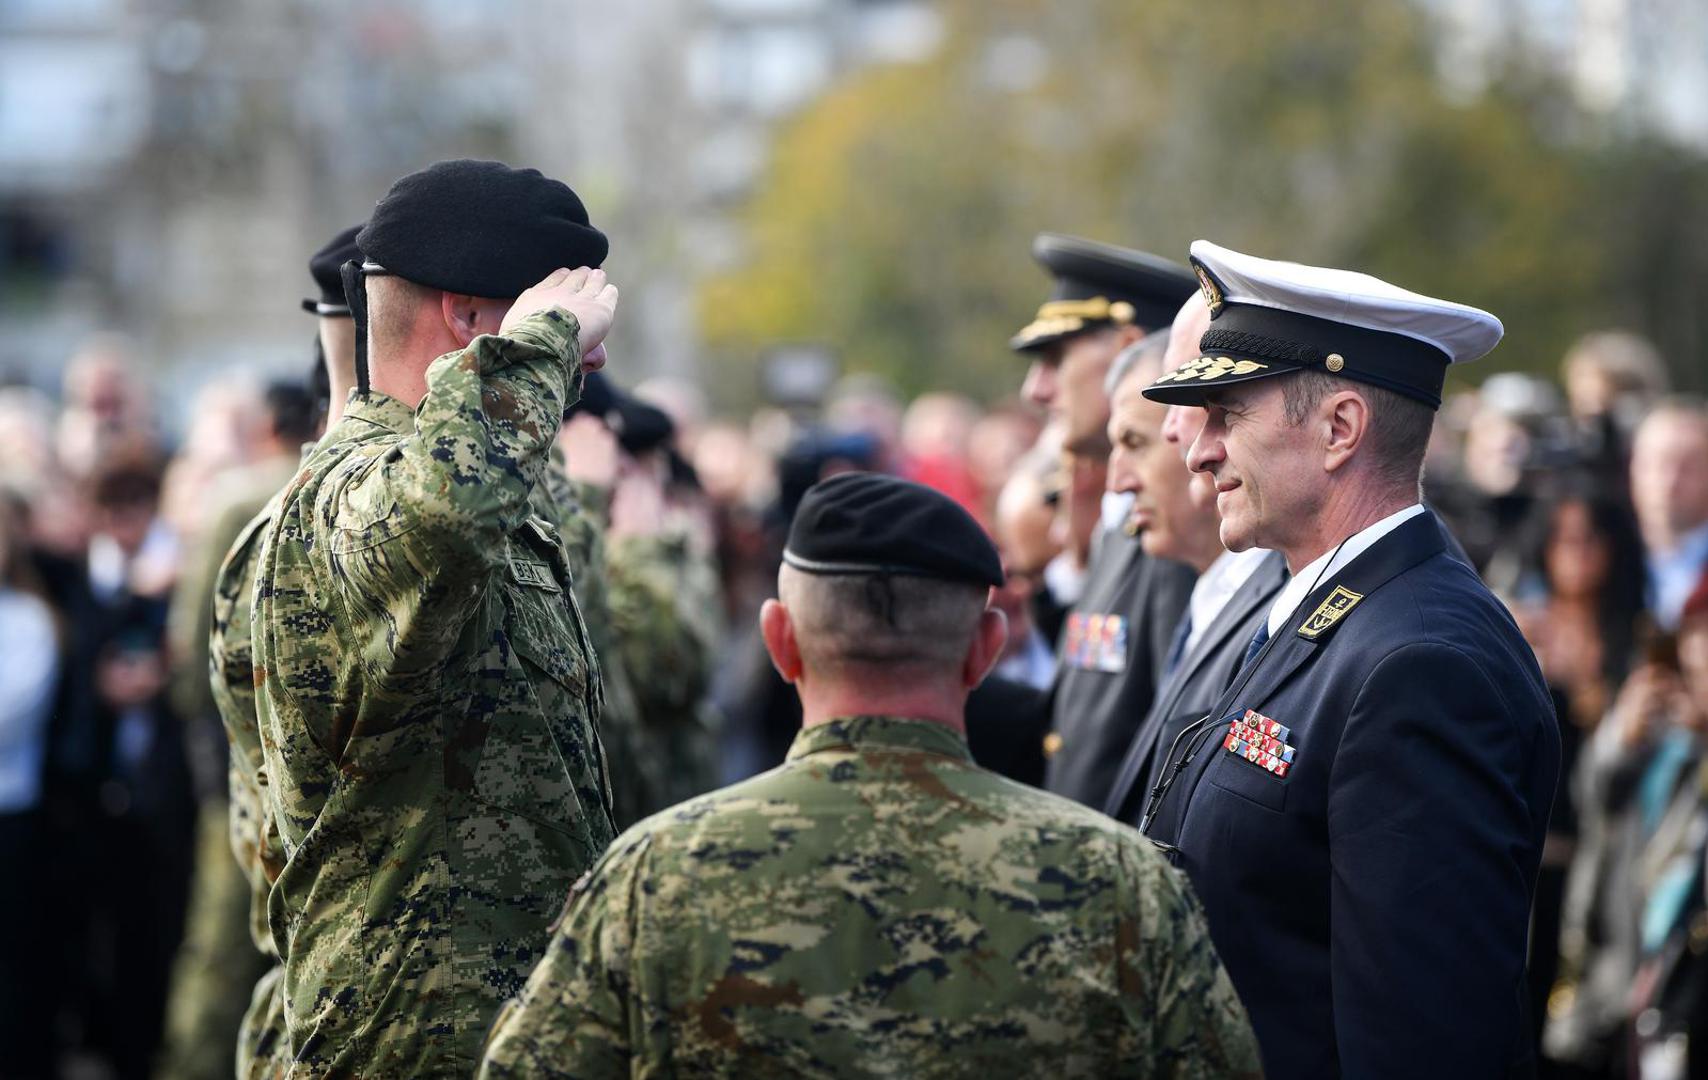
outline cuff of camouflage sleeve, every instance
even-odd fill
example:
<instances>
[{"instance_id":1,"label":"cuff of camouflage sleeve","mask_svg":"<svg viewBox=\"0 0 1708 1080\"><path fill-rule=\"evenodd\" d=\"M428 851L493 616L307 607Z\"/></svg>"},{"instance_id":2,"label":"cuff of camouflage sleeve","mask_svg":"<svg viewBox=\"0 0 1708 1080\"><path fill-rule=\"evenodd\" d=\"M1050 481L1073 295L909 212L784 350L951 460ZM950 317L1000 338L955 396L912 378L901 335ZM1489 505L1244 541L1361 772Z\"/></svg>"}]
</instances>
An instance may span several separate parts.
<instances>
[{"instance_id":1,"label":"cuff of camouflage sleeve","mask_svg":"<svg viewBox=\"0 0 1708 1080\"><path fill-rule=\"evenodd\" d=\"M580 368L579 324L577 318L564 308L554 307L529 316L506 334L511 340L545 350L564 359L565 363Z\"/></svg>"}]
</instances>

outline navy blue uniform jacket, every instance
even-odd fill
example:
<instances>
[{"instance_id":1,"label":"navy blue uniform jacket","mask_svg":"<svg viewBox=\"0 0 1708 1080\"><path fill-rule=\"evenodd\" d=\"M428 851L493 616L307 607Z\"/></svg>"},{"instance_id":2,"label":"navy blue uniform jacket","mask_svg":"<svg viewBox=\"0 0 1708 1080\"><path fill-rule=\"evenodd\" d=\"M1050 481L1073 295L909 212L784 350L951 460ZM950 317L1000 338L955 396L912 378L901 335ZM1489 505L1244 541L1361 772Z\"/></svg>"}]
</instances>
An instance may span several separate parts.
<instances>
[{"instance_id":1,"label":"navy blue uniform jacket","mask_svg":"<svg viewBox=\"0 0 1708 1080\"><path fill-rule=\"evenodd\" d=\"M1318 586L1224 695L1198 734L1197 751L1164 794L1146 831L1153 840L1173 845L1206 910L1212 939L1253 1021L1269 1079L1504 1077L1528 1068L1531 1054L1523 1004L1528 914L1559 763L1559 730L1534 655L1505 609L1449 550L1450 539L1432 512L1408 520ZM1292 759L1284 777L1224 748L1230 722L1248 709L1284 727ZM1334 595L1345 613L1314 638L1298 631Z\"/></svg>"}]
</instances>

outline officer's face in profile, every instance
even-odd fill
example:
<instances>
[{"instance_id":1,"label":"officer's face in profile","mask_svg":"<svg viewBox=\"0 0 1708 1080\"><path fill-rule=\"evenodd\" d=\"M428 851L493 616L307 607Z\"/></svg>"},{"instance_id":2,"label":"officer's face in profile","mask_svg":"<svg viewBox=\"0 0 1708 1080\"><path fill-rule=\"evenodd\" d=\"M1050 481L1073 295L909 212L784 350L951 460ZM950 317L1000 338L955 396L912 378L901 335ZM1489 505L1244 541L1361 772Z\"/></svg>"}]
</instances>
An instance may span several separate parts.
<instances>
[{"instance_id":1,"label":"officer's face in profile","mask_svg":"<svg viewBox=\"0 0 1708 1080\"><path fill-rule=\"evenodd\" d=\"M1173 405L1168 407L1162 430L1163 439L1168 442L1184 466L1190 448L1204 426L1205 410L1196 407ZM1215 482L1209 474L1192 472L1187 468L1190 478L1189 491L1194 507L1214 513L1216 500Z\"/></svg>"},{"instance_id":2,"label":"officer's face in profile","mask_svg":"<svg viewBox=\"0 0 1708 1080\"><path fill-rule=\"evenodd\" d=\"M1188 471L1178 451L1165 439L1163 429L1170 407L1146 399L1142 392L1150 381L1149 377L1129 377L1122 382L1113 400L1109 434L1114 447L1110 454L1109 489L1135 496L1129 524L1138 531L1146 554L1199 566L1220 551L1214 510L1194 506L1189 489L1193 475Z\"/></svg>"},{"instance_id":3,"label":"officer's face in profile","mask_svg":"<svg viewBox=\"0 0 1708 1080\"><path fill-rule=\"evenodd\" d=\"M1129 326L1088 331L1050 344L1037 357L1028 372L1022 391L1025 398L1047 409L1052 419L1063 424L1063 447L1073 454L1105 454L1108 448L1103 443L1110 405L1103 384L1116 353L1141 335L1137 329Z\"/></svg>"},{"instance_id":4,"label":"officer's face in profile","mask_svg":"<svg viewBox=\"0 0 1708 1080\"><path fill-rule=\"evenodd\" d=\"M1314 429L1310 425L1290 426L1285 417L1282 387L1277 379L1263 379L1212 390L1205 397L1203 427L1188 451L1188 463L1194 471L1206 473L1214 479L1222 545L1231 551L1243 551L1255 546L1285 549L1290 522L1306 526L1315 512L1326 477L1321 448L1313 446Z\"/></svg>"}]
</instances>

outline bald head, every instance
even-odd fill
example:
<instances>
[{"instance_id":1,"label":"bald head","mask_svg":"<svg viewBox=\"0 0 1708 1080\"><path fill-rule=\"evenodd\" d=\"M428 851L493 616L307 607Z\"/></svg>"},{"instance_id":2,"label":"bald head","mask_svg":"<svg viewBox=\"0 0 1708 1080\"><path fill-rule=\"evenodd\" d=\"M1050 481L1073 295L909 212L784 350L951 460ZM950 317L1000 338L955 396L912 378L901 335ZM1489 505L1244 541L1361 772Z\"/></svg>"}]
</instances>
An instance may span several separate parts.
<instances>
[{"instance_id":1,"label":"bald head","mask_svg":"<svg viewBox=\"0 0 1708 1080\"><path fill-rule=\"evenodd\" d=\"M1199 345L1200 340L1209 327L1212 318L1208 303L1201 292L1194 292L1177 312L1169 330L1168 342L1163 358L1162 369L1165 373L1196 359L1200 356Z\"/></svg>"}]
</instances>

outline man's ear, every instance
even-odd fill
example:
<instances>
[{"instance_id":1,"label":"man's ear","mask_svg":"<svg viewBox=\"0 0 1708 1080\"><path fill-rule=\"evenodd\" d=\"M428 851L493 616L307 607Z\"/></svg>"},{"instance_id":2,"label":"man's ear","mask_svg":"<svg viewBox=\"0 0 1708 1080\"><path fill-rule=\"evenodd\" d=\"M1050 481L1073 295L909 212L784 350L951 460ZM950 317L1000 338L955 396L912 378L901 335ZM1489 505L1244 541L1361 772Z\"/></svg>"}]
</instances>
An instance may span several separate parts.
<instances>
[{"instance_id":1,"label":"man's ear","mask_svg":"<svg viewBox=\"0 0 1708 1080\"><path fill-rule=\"evenodd\" d=\"M447 292L441 292L440 297L442 317L451 336L460 347L465 347L476 337L487 331L480 326L480 305L475 297Z\"/></svg>"},{"instance_id":2,"label":"man's ear","mask_svg":"<svg viewBox=\"0 0 1708 1080\"><path fill-rule=\"evenodd\" d=\"M981 615L980 621L963 663L962 674L963 685L970 691L975 688L985 679L1000 657L1008 638L1008 624L1006 615L1002 611L988 607Z\"/></svg>"},{"instance_id":3,"label":"man's ear","mask_svg":"<svg viewBox=\"0 0 1708 1080\"><path fill-rule=\"evenodd\" d=\"M1332 394L1325 401L1319 414L1326 432L1324 471L1334 472L1350 461L1358 448L1368 435L1371 416L1368 403L1362 395L1354 391L1348 390Z\"/></svg>"},{"instance_id":4,"label":"man's ear","mask_svg":"<svg viewBox=\"0 0 1708 1080\"><path fill-rule=\"evenodd\" d=\"M760 614L760 629L765 646L775 668L786 683L793 684L800 680L803 668L800 652L792 620L787 609L779 600L769 599L763 604Z\"/></svg>"}]
</instances>

